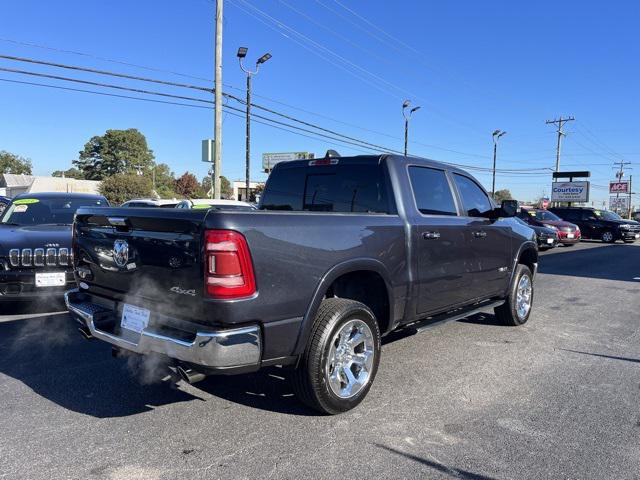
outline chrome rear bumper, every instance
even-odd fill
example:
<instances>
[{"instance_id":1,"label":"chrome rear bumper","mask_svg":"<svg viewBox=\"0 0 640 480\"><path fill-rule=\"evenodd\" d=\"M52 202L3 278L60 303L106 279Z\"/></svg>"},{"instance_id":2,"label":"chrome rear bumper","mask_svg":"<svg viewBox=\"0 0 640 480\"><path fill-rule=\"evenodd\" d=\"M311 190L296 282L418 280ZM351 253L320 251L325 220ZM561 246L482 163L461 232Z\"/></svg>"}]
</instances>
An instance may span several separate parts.
<instances>
[{"instance_id":1,"label":"chrome rear bumper","mask_svg":"<svg viewBox=\"0 0 640 480\"><path fill-rule=\"evenodd\" d=\"M232 329L195 332L195 338L187 340L176 338L156 330L150 325L139 334L127 331L120 334L99 329L96 325L95 317L99 315L115 315L115 311L111 311L88 300L86 295L75 288L65 293L65 303L72 316L88 328L92 336L120 348L141 354L147 354L153 352L163 354L171 358L191 364L214 369L229 369L237 367L259 366L261 358L261 329L256 325Z\"/></svg>"}]
</instances>

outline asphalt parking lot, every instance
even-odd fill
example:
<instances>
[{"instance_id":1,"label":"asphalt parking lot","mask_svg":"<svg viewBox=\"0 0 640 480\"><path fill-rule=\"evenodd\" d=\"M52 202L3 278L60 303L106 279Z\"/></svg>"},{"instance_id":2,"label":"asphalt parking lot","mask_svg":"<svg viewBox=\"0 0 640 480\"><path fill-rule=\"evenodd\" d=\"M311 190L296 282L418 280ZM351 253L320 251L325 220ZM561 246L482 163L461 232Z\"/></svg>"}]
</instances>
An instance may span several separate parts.
<instances>
[{"instance_id":1,"label":"asphalt parking lot","mask_svg":"<svg viewBox=\"0 0 640 480\"><path fill-rule=\"evenodd\" d=\"M584 243L571 248L560 247L542 255L532 318L524 328L496 326L492 315L481 315L413 335L399 334L385 340L379 372L370 394L358 409L335 417L318 416L297 402L286 381L287 372L277 368L249 376L210 378L194 386L155 377L123 359L112 359L109 345L82 339L65 313L46 314L57 306L12 308L9 315L0 316L0 388L2 403L0 422L0 478L55 479L338 478L462 478L467 479L554 478L640 478L640 245Z\"/></svg>"}]
</instances>

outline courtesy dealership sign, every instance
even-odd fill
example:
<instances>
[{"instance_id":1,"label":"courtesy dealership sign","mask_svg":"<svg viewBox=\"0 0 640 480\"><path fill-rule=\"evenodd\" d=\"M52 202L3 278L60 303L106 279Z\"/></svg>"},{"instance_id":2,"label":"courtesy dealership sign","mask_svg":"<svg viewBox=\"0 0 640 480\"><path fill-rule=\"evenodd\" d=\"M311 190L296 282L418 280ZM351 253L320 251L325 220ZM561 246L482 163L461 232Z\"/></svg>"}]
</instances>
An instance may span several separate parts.
<instances>
[{"instance_id":1,"label":"courtesy dealership sign","mask_svg":"<svg viewBox=\"0 0 640 480\"><path fill-rule=\"evenodd\" d=\"M571 182L552 182L552 189L551 202L577 202L581 203L589 201L589 181L573 181Z\"/></svg>"}]
</instances>

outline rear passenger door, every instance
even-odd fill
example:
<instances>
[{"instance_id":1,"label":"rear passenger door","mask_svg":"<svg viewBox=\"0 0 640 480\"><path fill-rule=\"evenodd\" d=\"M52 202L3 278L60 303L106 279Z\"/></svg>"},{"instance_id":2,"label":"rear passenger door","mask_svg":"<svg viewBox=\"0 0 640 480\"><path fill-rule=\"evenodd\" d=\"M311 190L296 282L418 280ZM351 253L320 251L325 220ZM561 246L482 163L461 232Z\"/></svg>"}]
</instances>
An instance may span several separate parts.
<instances>
[{"instance_id":1,"label":"rear passenger door","mask_svg":"<svg viewBox=\"0 0 640 480\"><path fill-rule=\"evenodd\" d=\"M507 286L510 275L509 268L511 264L511 226L500 219L492 220L486 217L487 212L493 209L493 204L484 190L474 179L455 172L453 176L462 206L469 242L467 247L473 251L474 258L472 272L473 281L468 287L473 293L474 298L486 297L504 292Z\"/></svg>"},{"instance_id":2,"label":"rear passenger door","mask_svg":"<svg viewBox=\"0 0 640 480\"><path fill-rule=\"evenodd\" d=\"M412 244L415 250L414 257L416 264L416 284L417 293L416 310L418 315L437 312L465 302L471 298L468 286L471 281L470 271L472 267L473 255L470 249L466 247L466 236L467 221L459 216L454 195L447 175L444 170L420 166L409 166L408 171L418 216L412 219Z\"/></svg>"}]
</instances>

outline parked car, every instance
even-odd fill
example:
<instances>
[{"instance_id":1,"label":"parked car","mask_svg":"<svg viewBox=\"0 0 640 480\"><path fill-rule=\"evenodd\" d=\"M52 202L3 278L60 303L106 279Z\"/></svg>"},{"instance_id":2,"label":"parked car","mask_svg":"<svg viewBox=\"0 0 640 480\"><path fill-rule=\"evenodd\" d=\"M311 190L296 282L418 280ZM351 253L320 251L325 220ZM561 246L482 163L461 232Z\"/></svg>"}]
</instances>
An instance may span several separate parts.
<instances>
[{"instance_id":1,"label":"parked car","mask_svg":"<svg viewBox=\"0 0 640 480\"><path fill-rule=\"evenodd\" d=\"M290 366L294 390L304 403L324 413L336 414L357 406L369 391L380 361L381 336L401 327L421 329L491 308L504 325L522 325L530 318L538 256L534 230L515 220L517 201L506 201L497 208L481 185L468 173L449 165L423 159L383 155L293 161L277 164L268 179L258 212L189 209L145 210L83 208L77 213L75 227L75 268L79 288L66 293L67 307L87 335L112 344L117 352L156 353L171 358L184 381L193 382L215 373L232 374L253 371L268 365Z\"/></svg>"},{"instance_id":2,"label":"parked car","mask_svg":"<svg viewBox=\"0 0 640 480\"><path fill-rule=\"evenodd\" d=\"M0 215L1 215L9 204L10 204L11 200L10 198L2 196L0 196Z\"/></svg>"},{"instance_id":3,"label":"parked car","mask_svg":"<svg viewBox=\"0 0 640 480\"><path fill-rule=\"evenodd\" d=\"M220 199L187 199L178 203L176 208L183 209L212 209L210 208L221 210L256 210L255 206L249 203L241 201Z\"/></svg>"},{"instance_id":4,"label":"parked car","mask_svg":"<svg viewBox=\"0 0 640 480\"><path fill-rule=\"evenodd\" d=\"M575 224L565 221L550 211L543 209L530 209L522 208L518 216L531 226L544 227L552 229L556 231L558 236L558 242L566 246L571 246L579 242L581 238L581 232L579 227Z\"/></svg>"},{"instance_id":5,"label":"parked car","mask_svg":"<svg viewBox=\"0 0 640 480\"><path fill-rule=\"evenodd\" d=\"M632 214L632 218L635 222L636 221L640 222L640 211L637 211Z\"/></svg>"},{"instance_id":6,"label":"parked car","mask_svg":"<svg viewBox=\"0 0 640 480\"><path fill-rule=\"evenodd\" d=\"M96 195L65 193L38 193L36 194L23 194L16 196L0 217L0 301L31 300L41 297L58 296L62 299L63 292L75 286L71 265L72 224L75 211L82 206L93 206L97 207L109 205L104 197Z\"/></svg>"},{"instance_id":7,"label":"parked car","mask_svg":"<svg viewBox=\"0 0 640 480\"><path fill-rule=\"evenodd\" d=\"M536 237L539 250L547 250L556 247L558 243L558 228L550 228L533 224L526 222L523 218L516 217L516 220L520 222L524 225L534 230Z\"/></svg>"},{"instance_id":8,"label":"parked car","mask_svg":"<svg viewBox=\"0 0 640 480\"><path fill-rule=\"evenodd\" d=\"M175 208L180 201L178 200L153 199L149 198L142 198L140 199L133 199L126 202L121 205L121 207L140 208Z\"/></svg>"},{"instance_id":9,"label":"parked car","mask_svg":"<svg viewBox=\"0 0 640 480\"><path fill-rule=\"evenodd\" d=\"M563 219L579 226L582 233L583 238L594 239L599 239L607 243L612 243L618 240L622 240L625 242L632 242L640 238L640 225L635 222L623 219L618 215L612 212L588 207L555 207L550 209L554 213Z\"/></svg>"}]
</instances>

